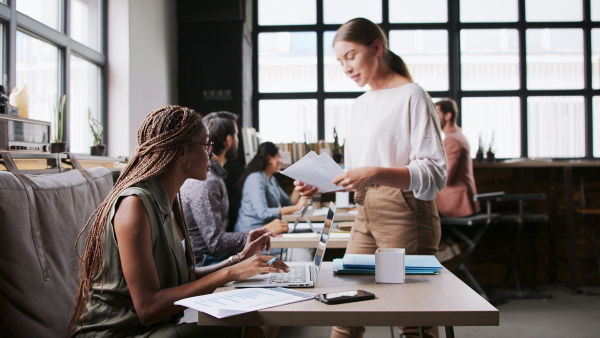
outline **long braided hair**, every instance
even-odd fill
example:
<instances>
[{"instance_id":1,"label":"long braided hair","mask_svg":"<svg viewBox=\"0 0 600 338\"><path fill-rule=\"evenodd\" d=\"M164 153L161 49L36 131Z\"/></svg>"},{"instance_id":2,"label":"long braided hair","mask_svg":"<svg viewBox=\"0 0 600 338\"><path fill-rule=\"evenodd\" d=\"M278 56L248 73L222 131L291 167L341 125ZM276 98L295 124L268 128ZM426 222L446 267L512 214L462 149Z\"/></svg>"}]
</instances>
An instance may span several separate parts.
<instances>
[{"instance_id":1,"label":"long braided hair","mask_svg":"<svg viewBox=\"0 0 600 338\"><path fill-rule=\"evenodd\" d=\"M184 145L190 142L193 136L202 132L205 128L200 115L193 110L178 106L167 106L153 111L144 119L137 133L138 145L135 154L124 169L108 196L98 207L88 220L84 229L78 236L77 241L91 222L92 223L85 245L83 255L80 262L80 285L75 300L68 331L70 336L77 326L83 324L86 305L89 298L93 279L102 271L102 280L105 274L102 270L103 254L103 236L112 206L120 194L126 189L138 183L163 174L178 160L183 153ZM95 220L91 221L95 215Z\"/></svg>"}]
</instances>

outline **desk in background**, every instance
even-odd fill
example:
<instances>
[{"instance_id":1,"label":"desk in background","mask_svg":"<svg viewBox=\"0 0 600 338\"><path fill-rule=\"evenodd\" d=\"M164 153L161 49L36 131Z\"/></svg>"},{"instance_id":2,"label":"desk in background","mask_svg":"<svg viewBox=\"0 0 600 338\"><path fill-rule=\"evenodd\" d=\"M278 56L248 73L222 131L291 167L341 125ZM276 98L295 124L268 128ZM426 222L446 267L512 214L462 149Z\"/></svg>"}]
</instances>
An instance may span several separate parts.
<instances>
[{"instance_id":1,"label":"desk in background","mask_svg":"<svg viewBox=\"0 0 600 338\"><path fill-rule=\"evenodd\" d=\"M446 337L454 337L453 326L499 326L499 311L486 301L468 286L446 269L442 269L439 275L407 275L405 284L375 284L373 275L333 275L331 262L323 262L316 287L297 289L301 291L316 294L362 289L372 292L378 297L373 300L334 305L328 305L312 300L271 308L227 318L220 319L198 312L198 325L221 326L225 325L240 326L366 326L446 326ZM220 287L215 292L230 290L233 287Z\"/></svg>"},{"instance_id":2,"label":"desk in background","mask_svg":"<svg viewBox=\"0 0 600 338\"><path fill-rule=\"evenodd\" d=\"M557 195L557 177L560 170L563 174L565 217L565 226L567 238L567 246L568 279L567 284L571 289L576 290L578 285L577 277L578 273L576 260L577 258L576 235L574 209L574 187L573 170L578 168L582 170L586 168L591 169L600 167L600 161L596 160L559 160L553 161L539 160L520 159L513 161L498 162L488 163L474 163L475 174L479 192L486 192L480 189L477 177L477 171L484 169L545 169L549 170L550 175L548 191L516 191L519 192L545 192L549 197L550 232L551 242L550 256L551 262L551 282L557 281L557 252L558 248L556 244L557 238L557 212L558 208Z\"/></svg>"},{"instance_id":3,"label":"desk in background","mask_svg":"<svg viewBox=\"0 0 600 338\"><path fill-rule=\"evenodd\" d=\"M356 211L352 212L340 210L342 208L339 208L335 215L334 222L353 222L356 217ZM313 216L313 210L309 209L306 213L304 217L305 219L307 218L312 222L325 222L325 214L321 215ZM299 214L298 212L291 214L282 216L282 220L290 223L294 223ZM303 223L305 220L301 220Z\"/></svg>"},{"instance_id":4,"label":"desk in background","mask_svg":"<svg viewBox=\"0 0 600 338\"><path fill-rule=\"evenodd\" d=\"M312 236L309 234L300 233L298 234L284 234L284 236L279 236L271 238L271 248L316 248L319 241L318 235ZM328 249L335 249L346 248L349 240L349 233L331 233L327 246Z\"/></svg>"}]
</instances>

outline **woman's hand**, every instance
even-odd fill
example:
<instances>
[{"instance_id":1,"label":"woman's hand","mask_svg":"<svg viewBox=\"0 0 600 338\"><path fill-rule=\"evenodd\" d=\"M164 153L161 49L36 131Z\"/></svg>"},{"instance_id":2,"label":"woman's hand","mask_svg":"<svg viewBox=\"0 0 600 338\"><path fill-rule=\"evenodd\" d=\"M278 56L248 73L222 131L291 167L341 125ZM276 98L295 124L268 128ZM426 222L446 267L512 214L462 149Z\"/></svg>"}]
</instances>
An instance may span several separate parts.
<instances>
[{"instance_id":1,"label":"woman's hand","mask_svg":"<svg viewBox=\"0 0 600 338\"><path fill-rule=\"evenodd\" d=\"M270 237L274 236L273 232L265 228L259 228L261 229L256 229L249 232L245 246L243 250L240 254L240 260L243 261L253 256L258 255L262 251L270 251Z\"/></svg>"},{"instance_id":2,"label":"woman's hand","mask_svg":"<svg viewBox=\"0 0 600 338\"><path fill-rule=\"evenodd\" d=\"M360 167L355 169L351 170L340 175L333 179L332 184L337 185L342 185L345 189L350 190L360 191L374 184L374 180L377 173L377 167Z\"/></svg>"},{"instance_id":3,"label":"woman's hand","mask_svg":"<svg viewBox=\"0 0 600 338\"><path fill-rule=\"evenodd\" d=\"M317 187L309 185L303 182L295 180L294 183L296 192L297 191L299 191L301 196L306 198L308 200L315 196L318 192L319 192Z\"/></svg>"},{"instance_id":4,"label":"woman's hand","mask_svg":"<svg viewBox=\"0 0 600 338\"><path fill-rule=\"evenodd\" d=\"M274 234L279 234L284 233L289 231L289 229L288 222L283 221L279 219L275 219L269 223L264 226L263 229L265 229L273 233Z\"/></svg>"},{"instance_id":5,"label":"woman's hand","mask_svg":"<svg viewBox=\"0 0 600 338\"><path fill-rule=\"evenodd\" d=\"M309 204L310 200L310 199L305 196L300 196L300 197L297 203L296 204L297 211L301 210L301 209Z\"/></svg>"},{"instance_id":6,"label":"woman's hand","mask_svg":"<svg viewBox=\"0 0 600 338\"><path fill-rule=\"evenodd\" d=\"M242 262L230 267L232 274L232 279L235 281L243 280L258 274L264 274L272 272L276 273L289 271L289 267L279 259L277 259L271 264L266 263L271 260L275 256L266 256L256 255Z\"/></svg>"}]
</instances>

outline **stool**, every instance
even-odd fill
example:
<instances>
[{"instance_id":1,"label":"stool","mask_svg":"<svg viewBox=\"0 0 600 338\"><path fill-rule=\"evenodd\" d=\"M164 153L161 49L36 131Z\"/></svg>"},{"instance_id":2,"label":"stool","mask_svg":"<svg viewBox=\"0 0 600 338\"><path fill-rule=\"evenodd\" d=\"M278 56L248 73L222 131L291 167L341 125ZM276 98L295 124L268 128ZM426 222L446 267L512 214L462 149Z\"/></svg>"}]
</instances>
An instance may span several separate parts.
<instances>
[{"instance_id":1,"label":"stool","mask_svg":"<svg viewBox=\"0 0 600 338\"><path fill-rule=\"evenodd\" d=\"M528 298L552 298L550 296L534 290L526 290L522 288L522 283L518 269L519 253L519 248L524 224L529 223L549 222L548 214L528 212L524 211L524 206L527 201L537 201L546 199L546 194L542 193L523 193L521 194L506 194L496 198L496 202L515 202L519 205L517 212L500 213L494 223L501 223L516 224L516 232L513 240L511 253L509 255L509 267L507 270L506 281L508 279L510 272L512 272L516 289L516 293L512 294L504 294L502 298L517 298L521 299Z\"/></svg>"},{"instance_id":2,"label":"stool","mask_svg":"<svg viewBox=\"0 0 600 338\"><path fill-rule=\"evenodd\" d=\"M468 280L472 288L487 300L490 300L483 289L475 279L467 267L469 261L474 250L491 223L499 217L499 215L492 213L491 203L497 198L505 194L503 192L491 192L493 193L478 194L473 197L473 201L485 202L486 208L486 212L478 213L470 216L462 217L440 217L441 225L446 227L459 238L468 245L456 269L455 273L463 273ZM458 227L475 227L476 226L479 228L475 235L471 238L459 230Z\"/></svg>"}]
</instances>

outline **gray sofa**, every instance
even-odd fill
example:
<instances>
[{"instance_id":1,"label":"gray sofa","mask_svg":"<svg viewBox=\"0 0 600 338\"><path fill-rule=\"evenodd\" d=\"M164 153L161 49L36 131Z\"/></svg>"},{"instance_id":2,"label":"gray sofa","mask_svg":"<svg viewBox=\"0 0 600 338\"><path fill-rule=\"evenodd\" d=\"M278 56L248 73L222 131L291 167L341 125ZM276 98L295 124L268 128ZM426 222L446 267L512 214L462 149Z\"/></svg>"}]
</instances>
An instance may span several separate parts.
<instances>
[{"instance_id":1,"label":"gray sofa","mask_svg":"<svg viewBox=\"0 0 600 338\"><path fill-rule=\"evenodd\" d=\"M0 338L25 337L65 337L74 297L78 284L78 271L79 259L75 251L75 240L91 214L112 188L113 178L110 170L102 167L87 169L87 173L80 170L72 170L62 173L43 175L29 175L0 171ZM85 239L83 235L77 251L81 253Z\"/></svg>"}]
</instances>

